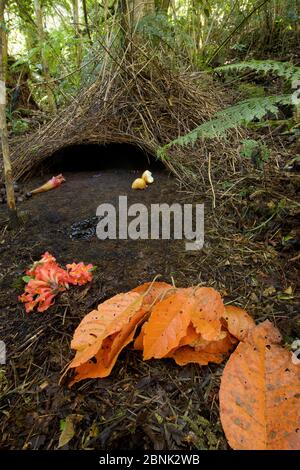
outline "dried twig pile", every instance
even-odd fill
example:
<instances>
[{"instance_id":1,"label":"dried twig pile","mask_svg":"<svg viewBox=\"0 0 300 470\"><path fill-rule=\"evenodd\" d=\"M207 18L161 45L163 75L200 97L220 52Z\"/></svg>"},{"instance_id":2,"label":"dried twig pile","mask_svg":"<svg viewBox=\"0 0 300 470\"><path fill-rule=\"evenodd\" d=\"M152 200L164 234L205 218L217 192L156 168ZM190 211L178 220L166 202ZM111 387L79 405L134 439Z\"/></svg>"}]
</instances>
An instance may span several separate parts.
<instances>
[{"instance_id":1,"label":"dried twig pile","mask_svg":"<svg viewBox=\"0 0 300 470\"><path fill-rule=\"evenodd\" d=\"M139 52L132 57L124 56L119 62L113 61L109 63L94 82L87 89L83 90L69 106L61 110L56 117L32 133L25 136L14 138L11 143L14 178L18 179L24 175L29 173L57 151L68 146L84 144L130 143L138 146L142 149L155 155L158 147L186 133L212 117L214 113L224 107L229 100L219 85L205 74L189 74L170 71L155 58L150 59L143 53ZM232 165L232 157L235 158L237 145L234 131L227 142L201 142L188 152L190 157L186 157L187 150L182 148L174 148L171 153L172 158L167 162L168 167L183 178L191 174L188 169L194 167L194 162L199 170L203 164L207 175L207 163L211 153L222 160L222 173L227 164Z\"/></svg>"}]
</instances>

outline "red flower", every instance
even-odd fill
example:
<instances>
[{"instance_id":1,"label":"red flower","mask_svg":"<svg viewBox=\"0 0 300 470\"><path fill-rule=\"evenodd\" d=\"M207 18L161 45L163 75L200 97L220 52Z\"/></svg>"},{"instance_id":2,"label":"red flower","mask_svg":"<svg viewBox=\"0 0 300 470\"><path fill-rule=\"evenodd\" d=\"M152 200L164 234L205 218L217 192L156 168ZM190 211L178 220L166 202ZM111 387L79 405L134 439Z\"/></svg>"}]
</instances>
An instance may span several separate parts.
<instances>
[{"instance_id":1,"label":"red flower","mask_svg":"<svg viewBox=\"0 0 300 470\"><path fill-rule=\"evenodd\" d=\"M48 309L54 303L54 299L57 294L64 291L69 288L69 284L78 285L83 285L92 280L92 276L91 272L94 268L92 264L85 265L84 262L68 264L66 270L62 268L56 263L56 259L46 251L41 259L33 264L26 272L30 278L25 287L25 292L18 299L25 304L25 308L27 313L31 312L37 305L37 311L42 312Z\"/></svg>"},{"instance_id":2,"label":"red flower","mask_svg":"<svg viewBox=\"0 0 300 470\"><path fill-rule=\"evenodd\" d=\"M38 312L42 312L46 310L52 305L54 304L53 298L54 299L56 295L57 294L50 290L52 289L43 289L39 296L36 299L37 303L39 304L38 309L37 307Z\"/></svg>"},{"instance_id":3,"label":"red flower","mask_svg":"<svg viewBox=\"0 0 300 470\"><path fill-rule=\"evenodd\" d=\"M42 255L42 256L40 260L36 262L34 262L32 266L26 271L26 274L29 276L35 276L35 272L38 267L46 263L52 263L56 265L57 266L55 257L53 257L50 253L46 252Z\"/></svg>"},{"instance_id":4,"label":"red flower","mask_svg":"<svg viewBox=\"0 0 300 470\"><path fill-rule=\"evenodd\" d=\"M53 289L59 289L63 288L63 290L69 287L70 278L68 272L62 268L60 268L57 264L49 262L43 265L38 266L35 272L35 279L39 281L45 282Z\"/></svg>"},{"instance_id":5,"label":"red flower","mask_svg":"<svg viewBox=\"0 0 300 470\"><path fill-rule=\"evenodd\" d=\"M30 191L31 196L32 195L48 191L55 188L59 186L64 182L65 182L65 179L62 174L60 174L58 175L53 177L41 186L37 188L34 190Z\"/></svg>"},{"instance_id":6,"label":"red flower","mask_svg":"<svg viewBox=\"0 0 300 470\"><path fill-rule=\"evenodd\" d=\"M68 281L72 284L77 285L83 285L92 280L92 271L95 267L91 264L86 265L82 262L81 262L77 264L76 263L68 264L66 265L68 272L70 280Z\"/></svg>"}]
</instances>

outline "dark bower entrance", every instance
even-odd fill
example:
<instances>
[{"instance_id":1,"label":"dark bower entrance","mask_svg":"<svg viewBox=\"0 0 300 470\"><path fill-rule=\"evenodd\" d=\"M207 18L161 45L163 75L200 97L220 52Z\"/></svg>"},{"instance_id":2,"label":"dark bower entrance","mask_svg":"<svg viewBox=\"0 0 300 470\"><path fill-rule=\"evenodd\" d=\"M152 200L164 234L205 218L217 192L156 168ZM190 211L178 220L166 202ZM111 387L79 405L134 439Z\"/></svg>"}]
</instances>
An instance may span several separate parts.
<instances>
[{"instance_id":1,"label":"dark bower entrance","mask_svg":"<svg viewBox=\"0 0 300 470\"><path fill-rule=\"evenodd\" d=\"M67 147L56 152L44 163L43 167L57 173L69 172L92 171L97 171L115 169L140 170L151 169L156 170L165 168L162 163L149 153L132 144L117 144L113 143L105 145L76 145Z\"/></svg>"}]
</instances>

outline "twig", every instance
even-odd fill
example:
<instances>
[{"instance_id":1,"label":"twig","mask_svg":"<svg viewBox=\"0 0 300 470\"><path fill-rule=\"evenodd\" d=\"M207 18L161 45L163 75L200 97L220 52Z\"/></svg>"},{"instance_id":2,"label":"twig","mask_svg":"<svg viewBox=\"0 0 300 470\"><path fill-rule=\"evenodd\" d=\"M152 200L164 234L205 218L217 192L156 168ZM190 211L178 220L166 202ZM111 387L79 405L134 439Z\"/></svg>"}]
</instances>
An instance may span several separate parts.
<instances>
[{"instance_id":1,"label":"twig","mask_svg":"<svg viewBox=\"0 0 300 470\"><path fill-rule=\"evenodd\" d=\"M211 176L211 154L209 151L208 156L208 174L209 182L211 187L213 198L213 209L217 208L216 207L216 198L214 189Z\"/></svg>"}]
</instances>

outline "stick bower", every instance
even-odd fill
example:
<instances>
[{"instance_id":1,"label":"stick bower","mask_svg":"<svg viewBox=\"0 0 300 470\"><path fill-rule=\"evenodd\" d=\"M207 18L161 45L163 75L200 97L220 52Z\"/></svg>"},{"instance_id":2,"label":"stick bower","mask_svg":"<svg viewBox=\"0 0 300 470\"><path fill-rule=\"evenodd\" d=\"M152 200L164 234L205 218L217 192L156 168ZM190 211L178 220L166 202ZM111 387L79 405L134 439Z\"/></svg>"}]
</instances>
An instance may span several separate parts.
<instances>
[{"instance_id":1,"label":"stick bower","mask_svg":"<svg viewBox=\"0 0 300 470\"><path fill-rule=\"evenodd\" d=\"M75 100L69 105L61 109L53 119L31 133L11 139L12 163L14 180L28 176L56 152L64 148L75 145L121 143L132 144L155 156L159 147L184 134L210 119L218 111L230 103L230 98L218 84L209 76L203 73L190 73L170 71L156 59L148 60L142 54L132 60L123 57L121 65L112 64L90 85L81 91ZM237 141L240 137L237 131L232 131L225 140L198 141L192 148L174 146L168 151L169 157L165 162L169 169L182 180L198 179L199 171L207 183L207 164L209 159L214 160L214 155L223 162L215 170L217 179L223 175L226 167L230 173L234 168L234 160L238 159L237 148Z\"/></svg>"}]
</instances>

